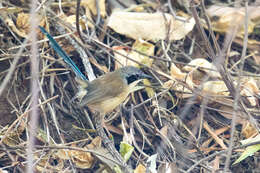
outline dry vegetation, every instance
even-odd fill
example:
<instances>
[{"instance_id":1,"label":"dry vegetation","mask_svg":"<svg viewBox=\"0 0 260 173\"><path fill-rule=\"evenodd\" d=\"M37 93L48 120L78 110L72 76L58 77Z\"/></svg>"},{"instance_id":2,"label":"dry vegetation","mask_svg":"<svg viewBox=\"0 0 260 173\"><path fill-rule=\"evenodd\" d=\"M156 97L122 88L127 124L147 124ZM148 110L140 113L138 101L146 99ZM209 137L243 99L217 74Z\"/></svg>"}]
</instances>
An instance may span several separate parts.
<instances>
[{"instance_id":1,"label":"dry vegetation","mask_svg":"<svg viewBox=\"0 0 260 173\"><path fill-rule=\"evenodd\" d=\"M32 167L39 172L120 172L114 169L115 165L121 165L109 153L96 133L91 112L86 108L78 107L78 100L73 99L78 90L74 73L54 51L37 26L44 26L68 54L83 73L91 80L105 73L119 68L123 65L130 65L142 68L146 73L151 75L154 79L143 82L146 88L131 94L121 107L106 115L106 125L118 151L124 149L129 167L136 173L153 172L255 172L259 171L259 127L260 43L259 31L260 17L260 4L256 1L192 1L170 0L166 1L148 0L100 0L98 5L95 0L82 0L79 8L76 0L48 1L38 0L32 5L26 0L6 0L0 2L0 126L1 133L0 144L0 164L1 172L32 172ZM237 160L243 152L244 159ZM123 143L132 145L124 148Z\"/></svg>"}]
</instances>

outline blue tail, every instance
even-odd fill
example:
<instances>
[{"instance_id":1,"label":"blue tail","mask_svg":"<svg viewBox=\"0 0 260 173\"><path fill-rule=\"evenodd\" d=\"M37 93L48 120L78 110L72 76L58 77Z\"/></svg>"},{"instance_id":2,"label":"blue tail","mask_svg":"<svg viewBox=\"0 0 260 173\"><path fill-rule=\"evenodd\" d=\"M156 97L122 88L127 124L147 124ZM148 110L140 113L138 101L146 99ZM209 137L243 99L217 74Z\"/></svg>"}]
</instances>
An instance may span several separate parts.
<instances>
[{"instance_id":1,"label":"blue tail","mask_svg":"<svg viewBox=\"0 0 260 173\"><path fill-rule=\"evenodd\" d=\"M48 38L50 42L52 47L56 52L59 56L61 56L66 63L70 66L75 73L77 77L78 77L84 80L87 80L86 76L83 74L72 60L66 53L58 44L54 39L43 27L39 26L40 29L42 33L46 35Z\"/></svg>"}]
</instances>

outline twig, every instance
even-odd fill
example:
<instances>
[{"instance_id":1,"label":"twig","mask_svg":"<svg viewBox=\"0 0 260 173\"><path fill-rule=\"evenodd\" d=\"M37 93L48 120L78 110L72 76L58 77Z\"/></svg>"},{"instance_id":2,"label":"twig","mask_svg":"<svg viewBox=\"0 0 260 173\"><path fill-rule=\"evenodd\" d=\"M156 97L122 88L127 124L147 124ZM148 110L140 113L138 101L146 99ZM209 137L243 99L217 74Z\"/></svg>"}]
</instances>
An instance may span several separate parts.
<instances>
[{"instance_id":1,"label":"twig","mask_svg":"<svg viewBox=\"0 0 260 173\"><path fill-rule=\"evenodd\" d=\"M28 127L29 131L29 139L27 139L27 159L28 163L26 168L28 173L33 173L35 164L34 163L34 158L33 154L35 147L34 148L35 143L35 139L37 131L38 126L39 110L37 104L38 104L39 90L39 56L37 44L37 34L36 30L39 22L37 18L35 9L37 8L37 4L36 0L31 2L30 15L30 31L29 38L31 38L32 43L31 50L31 54L30 58L31 62L31 77L32 75L31 84L31 94L32 92L31 101L31 112L29 124L30 126Z\"/></svg>"},{"instance_id":2,"label":"twig","mask_svg":"<svg viewBox=\"0 0 260 173\"><path fill-rule=\"evenodd\" d=\"M84 39L82 37L79 25L79 18L80 4L81 0L77 0L76 9L76 29L79 36L79 37L83 43L85 43Z\"/></svg>"},{"instance_id":3,"label":"twig","mask_svg":"<svg viewBox=\"0 0 260 173\"><path fill-rule=\"evenodd\" d=\"M244 21L245 21L244 25L245 31L244 35L243 48L241 58L241 63L239 71L238 81L237 88L235 96L234 105L234 110L232 114L231 133L230 141L226 159L225 163L224 172L227 172L228 168L230 164L230 160L232 153L232 149L234 141L234 136L237 117L238 108L238 104L240 97L240 96L241 76L243 71L246 54L248 37L248 2L245 2L245 17Z\"/></svg>"},{"instance_id":4,"label":"twig","mask_svg":"<svg viewBox=\"0 0 260 173\"><path fill-rule=\"evenodd\" d=\"M204 120L203 126L207 131L207 132L211 134L211 135L215 140L223 149L227 149L226 145L224 144L223 140L222 140L214 133L215 132L211 130L207 122L205 121Z\"/></svg>"},{"instance_id":5,"label":"twig","mask_svg":"<svg viewBox=\"0 0 260 173\"><path fill-rule=\"evenodd\" d=\"M0 141L0 145L4 142L2 141L6 139L5 138L9 135L11 131L18 122L23 118L28 115L29 112L33 110L31 109L28 110L18 117L9 127L5 133L4 137L3 135ZM39 106L40 106L49 102L59 97L58 96L58 95L55 96L46 100L40 104L36 105Z\"/></svg>"},{"instance_id":6,"label":"twig","mask_svg":"<svg viewBox=\"0 0 260 173\"><path fill-rule=\"evenodd\" d=\"M0 87L0 95L1 97L2 93L4 90L9 81L10 80L13 73L15 69L19 59L24 49L26 44L27 44L28 40L26 38L21 47L15 56L15 57L9 69L7 74Z\"/></svg>"},{"instance_id":7,"label":"twig","mask_svg":"<svg viewBox=\"0 0 260 173\"><path fill-rule=\"evenodd\" d=\"M124 172L129 173L130 173L129 169L127 165L120 154L119 153L116 149L115 150L114 144L107 136L104 130L102 125L102 121L104 117L105 116L98 112L95 112L93 115L96 127L96 128L98 135L99 136L101 137L103 142L105 146L111 154L121 165L120 166L122 167Z\"/></svg>"},{"instance_id":8,"label":"twig","mask_svg":"<svg viewBox=\"0 0 260 173\"><path fill-rule=\"evenodd\" d=\"M197 166L204 162L213 158L214 157L225 153L228 152L228 148L227 150L222 150L224 151L217 152L206 157L200 160L190 167L185 173L188 173L194 170L196 166ZM260 144L260 141L256 141L258 142L254 142L247 144L236 147L234 147L233 146L232 151L234 150L243 148L251 146Z\"/></svg>"}]
</instances>

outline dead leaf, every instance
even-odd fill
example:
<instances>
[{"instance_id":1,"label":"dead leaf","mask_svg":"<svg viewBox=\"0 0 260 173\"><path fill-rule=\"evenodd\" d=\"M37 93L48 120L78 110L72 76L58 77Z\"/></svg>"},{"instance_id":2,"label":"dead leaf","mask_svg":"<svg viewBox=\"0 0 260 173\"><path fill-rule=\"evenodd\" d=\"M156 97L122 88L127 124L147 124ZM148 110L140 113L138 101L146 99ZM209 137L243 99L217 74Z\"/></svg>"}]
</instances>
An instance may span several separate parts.
<instances>
[{"instance_id":1,"label":"dead leaf","mask_svg":"<svg viewBox=\"0 0 260 173\"><path fill-rule=\"evenodd\" d=\"M187 73L183 72L173 63L172 62L170 71L172 79L164 83L163 86L164 88L171 89L169 88L179 92L176 92L177 97L184 98L188 98L192 96L192 92L190 89L192 89L193 89L195 84L193 83L191 75ZM189 88L191 88L189 89L186 87L178 82L176 82L177 80L184 81L182 82L186 83Z\"/></svg>"},{"instance_id":2,"label":"dead leaf","mask_svg":"<svg viewBox=\"0 0 260 173\"><path fill-rule=\"evenodd\" d=\"M62 159L58 158L54 155L51 154L53 153L49 153L43 156L39 154L43 154L42 153L38 153L34 155L35 159L36 161L37 159L37 162L36 169L41 172L45 172L52 171L57 172L55 171L59 172L63 170L64 170L64 163ZM51 163L50 162L55 160L55 165L54 165Z\"/></svg>"},{"instance_id":3,"label":"dead leaf","mask_svg":"<svg viewBox=\"0 0 260 173\"><path fill-rule=\"evenodd\" d=\"M25 33L28 33L30 28L29 17L30 19L30 14L28 13L19 13L17 17L16 24L17 26L20 30L21 31Z\"/></svg>"},{"instance_id":4,"label":"dead leaf","mask_svg":"<svg viewBox=\"0 0 260 173\"><path fill-rule=\"evenodd\" d=\"M105 17L106 15L106 11L105 0L98 0L100 1L92 0L89 0L85 1L81 1L81 6L83 6L87 9L89 9L92 13L92 14L96 16L98 14L96 2L98 2L99 14L100 12L101 17Z\"/></svg>"},{"instance_id":5,"label":"dead leaf","mask_svg":"<svg viewBox=\"0 0 260 173\"><path fill-rule=\"evenodd\" d=\"M205 59L199 58L193 60L185 66L184 65L183 70L185 70L185 71L194 73L197 72L199 73L199 70L205 72L209 77L214 78L221 78L221 76L217 70L217 68L211 63ZM200 78L196 78L196 79L193 76L193 80L197 80L201 80L203 77L199 79ZM205 75L204 77L206 77Z\"/></svg>"},{"instance_id":6,"label":"dead leaf","mask_svg":"<svg viewBox=\"0 0 260 173\"><path fill-rule=\"evenodd\" d=\"M166 125L167 126L162 126L164 127L160 129L160 133L164 136L167 137L168 135L168 126Z\"/></svg>"},{"instance_id":7,"label":"dead leaf","mask_svg":"<svg viewBox=\"0 0 260 173\"><path fill-rule=\"evenodd\" d=\"M170 73L171 71L171 76L175 79L181 80L185 80L186 76L187 78L187 73L182 72L173 62L171 65Z\"/></svg>"},{"instance_id":8,"label":"dead leaf","mask_svg":"<svg viewBox=\"0 0 260 173\"><path fill-rule=\"evenodd\" d=\"M183 72L173 63L171 63L171 76L173 79L177 79L182 81L186 83L191 89L193 89L195 84L193 83L192 76L190 74Z\"/></svg>"},{"instance_id":9,"label":"dead leaf","mask_svg":"<svg viewBox=\"0 0 260 173\"><path fill-rule=\"evenodd\" d=\"M70 159L71 155L71 151L67 149L61 149L63 150L59 150L54 154L59 158L65 160L66 160Z\"/></svg>"},{"instance_id":10,"label":"dead leaf","mask_svg":"<svg viewBox=\"0 0 260 173\"><path fill-rule=\"evenodd\" d=\"M140 164L139 164L134 171L134 173L146 173L146 169L144 165Z\"/></svg>"},{"instance_id":11,"label":"dead leaf","mask_svg":"<svg viewBox=\"0 0 260 173\"><path fill-rule=\"evenodd\" d=\"M8 22L14 32L20 36L25 38L29 36L28 35L30 31L30 14L28 13L19 13L16 20L16 26L13 25L11 21ZM39 22L40 22L39 24L40 26L44 26L45 24L45 20L39 15L36 16ZM17 29L16 27L17 25Z\"/></svg>"},{"instance_id":12,"label":"dead leaf","mask_svg":"<svg viewBox=\"0 0 260 173\"><path fill-rule=\"evenodd\" d=\"M21 140L20 138L26 127L26 125L25 120L22 119L17 127L9 132L3 140L3 144L4 142L7 146L14 147L20 144ZM6 126L1 129L1 136L6 134L5 133L8 131L8 126Z\"/></svg>"},{"instance_id":13,"label":"dead leaf","mask_svg":"<svg viewBox=\"0 0 260 173\"><path fill-rule=\"evenodd\" d=\"M10 133L9 133L7 137L3 140L3 143L7 145L7 146L14 147L20 144L20 134L15 131Z\"/></svg>"},{"instance_id":14,"label":"dead leaf","mask_svg":"<svg viewBox=\"0 0 260 173\"><path fill-rule=\"evenodd\" d=\"M102 143L101 137L98 136L94 138L91 143L86 146L87 149L93 149L97 147L101 147L101 141Z\"/></svg>"},{"instance_id":15,"label":"dead leaf","mask_svg":"<svg viewBox=\"0 0 260 173\"><path fill-rule=\"evenodd\" d=\"M195 24L194 18L190 17L183 17L183 19L187 21L185 22L176 19L171 15L167 13L144 13L130 12L126 12L114 11L110 17L108 22L108 26L110 27L115 31L123 35L125 35L136 40L140 39L149 40L155 41L164 39L169 38L169 40L179 40L185 37L193 28Z\"/></svg>"},{"instance_id":16,"label":"dead leaf","mask_svg":"<svg viewBox=\"0 0 260 173\"><path fill-rule=\"evenodd\" d=\"M168 80L170 81L166 81L163 85L162 87L166 89L172 89L177 92L175 92L175 93L177 97L182 98L189 98L193 96L192 91L187 88L181 84L180 84L177 82L173 80Z\"/></svg>"},{"instance_id":17,"label":"dead leaf","mask_svg":"<svg viewBox=\"0 0 260 173\"><path fill-rule=\"evenodd\" d=\"M242 124L242 132L241 132L243 136L247 139L254 136L258 133L257 129L248 121L244 121Z\"/></svg>"},{"instance_id":18,"label":"dead leaf","mask_svg":"<svg viewBox=\"0 0 260 173\"><path fill-rule=\"evenodd\" d=\"M130 51L125 48L121 46L114 46L113 48L114 52L116 61L116 69L117 69L123 66L134 66L140 68L140 65L134 62L135 61L145 65L151 67L152 63L153 63L153 59L149 58L149 56L154 56L154 50L155 46L152 44L142 40L136 40L132 47L133 50ZM129 59L127 58L125 57L129 57Z\"/></svg>"},{"instance_id":19,"label":"dead leaf","mask_svg":"<svg viewBox=\"0 0 260 173\"><path fill-rule=\"evenodd\" d=\"M91 153L87 152L72 150L74 151L71 151L72 160L73 160L76 166L82 169L86 169L92 167L92 164L93 166L95 160ZM99 137L97 137L93 139L91 143L86 146L85 149L95 149L100 147L101 145L101 138Z\"/></svg>"},{"instance_id":20,"label":"dead leaf","mask_svg":"<svg viewBox=\"0 0 260 173\"><path fill-rule=\"evenodd\" d=\"M214 95L212 96L217 95L228 96L229 94L228 90L224 82L225 81L208 81L202 84L202 91L203 95Z\"/></svg>"},{"instance_id":21,"label":"dead leaf","mask_svg":"<svg viewBox=\"0 0 260 173\"><path fill-rule=\"evenodd\" d=\"M232 28L237 27L235 26L241 25L237 34L238 36L243 37L244 31L245 9L243 6L242 8L228 7L214 5L207 9L207 12L209 16L212 20L212 24L213 30L219 32L223 33L227 32ZM259 20L260 12L259 14L260 7L256 7L250 6L248 8L249 13L249 17L248 32L250 34L253 32L254 28L258 23L259 25Z\"/></svg>"},{"instance_id":22,"label":"dead leaf","mask_svg":"<svg viewBox=\"0 0 260 173\"><path fill-rule=\"evenodd\" d=\"M62 149L64 150L60 150L56 153L54 154L59 158L65 160L71 159L75 164L78 168L85 169L92 167L92 164L93 166L95 160L93 156L92 156L90 152L87 152L75 150ZM101 145L101 138L99 137L97 137L93 139L91 143L86 146L85 149L95 149L100 147Z\"/></svg>"},{"instance_id":23,"label":"dead leaf","mask_svg":"<svg viewBox=\"0 0 260 173\"><path fill-rule=\"evenodd\" d=\"M256 106L257 104L257 97L256 99L255 95L258 95L259 91L259 89L256 82L253 78L246 78L242 80L245 81L242 85L242 89L240 93L241 95L246 96L246 98L249 102L251 106Z\"/></svg>"},{"instance_id":24,"label":"dead leaf","mask_svg":"<svg viewBox=\"0 0 260 173\"><path fill-rule=\"evenodd\" d=\"M69 15L71 16L62 15L61 18L66 22L70 24L72 25L70 26L76 27L76 15ZM85 22L81 19L79 19L79 25L83 31L86 27Z\"/></svg>"},{"instance_id":25,"label":"dead leaf","mask_svg":"<svg viewBox=\"0 0 260 173\"><path fill-rule=\"evenodd\" d=\"M92 15L96 15L95 16L98 14L96 4L96 0L89 0L87 1L81 1L81 6L85 8L85 16L87 19L87 21L82 19L83 18L79 18L79 23L82 30L85 30L88 25L90 28L94 28L94 21L92 17ZM73 26L76 27L76 15L74 15L66 16L65 14L60 17L64 18L62 19L69 23ZM105 0L101 0L97 2L99 3L98 4L99 12L101 16L101 17L105 17L106 15Z\"/></svg>"},{"instance_id":26,"label":"dead leaf","mask_svg":"<svg viewBox=\"0 0 260 173\"><path fill-rule=\"evenodd\" d=\"M73 157L72 158L73 162L75 163L76 167L83 169L91 168L94 163L94 157L90 154L92 153L87 152L77 151L73 150L75 151L71 151L73 152L71 153Z\"/></svg>"}]
</instances>

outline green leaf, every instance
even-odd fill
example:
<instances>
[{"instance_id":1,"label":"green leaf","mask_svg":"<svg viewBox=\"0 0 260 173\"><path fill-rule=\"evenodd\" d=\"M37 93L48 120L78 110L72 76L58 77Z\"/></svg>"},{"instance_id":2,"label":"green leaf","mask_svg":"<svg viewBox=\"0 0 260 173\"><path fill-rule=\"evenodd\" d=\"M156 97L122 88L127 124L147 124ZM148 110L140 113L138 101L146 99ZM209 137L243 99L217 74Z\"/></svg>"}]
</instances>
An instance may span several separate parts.
<instances>
[{"instance_id":1,"label":"green leaf","mask_svg":"<svg viewBox=\"0 0 260 173\"><path fill-rule=\"evenodd\" d=\"M260 150L260 144L255 145L251 146L250 146L246 148L246 149L242 154L233 164L233 165L238 163L245 159L249 156L251 156L256 152Z\"/></svg>"},{"instance_id":2,"label":"green leaf","mask_svg":"<svg viewBox=\"0 0 260 173\"><path fill-rule=\"evenodd\" d=\"M123 173L121 169L117 164L114 168L114 171L117 173Z\"/></svg>"},{"instance_id":3,"label":"green leaf","mask_svg":"<svg viewBox=\"0 0 260 173\"><path fill-rule=\"evenodd\" d=\"M131 156L133 151L134 151L134 147L129 144L125 142L121 142L120 145L120 153L123 157L126 162Z\"/></svg>"},{"instance_id":4,"label":"green leaf","mask_svg":"<svg viewBox=\"0 0 260 173\"><path fill-rule=\"evenodd\" d=\"M240 162L245 159L249 156L251 156L256 152L260 150L260 144L256 144L258 145L253 145L246 148L246 149L242 154L232 165L234 165ZM257 135L256 137L248 139L242 141L240 142L244 145L251 143L260 141L260 135Z\"/></svg>"}]
</instances>

